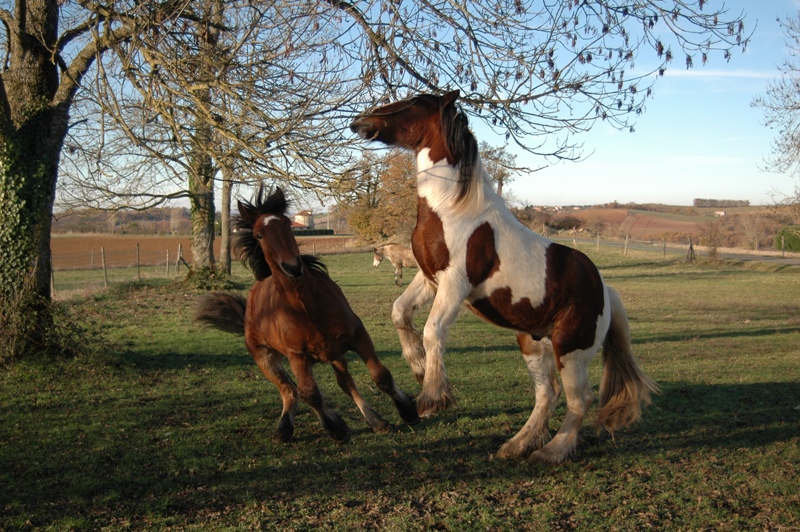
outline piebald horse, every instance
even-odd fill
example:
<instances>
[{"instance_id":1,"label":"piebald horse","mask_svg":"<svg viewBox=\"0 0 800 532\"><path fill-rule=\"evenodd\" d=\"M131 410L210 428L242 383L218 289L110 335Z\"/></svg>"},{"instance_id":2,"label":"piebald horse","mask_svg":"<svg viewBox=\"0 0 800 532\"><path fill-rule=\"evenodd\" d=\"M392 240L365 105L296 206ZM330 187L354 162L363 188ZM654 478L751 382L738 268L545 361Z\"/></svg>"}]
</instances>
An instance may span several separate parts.
<instances>
[{"instance_id":1,"label":"piebald horse","mask_svg":"<svg viewBox=\"0 0 800 532\"><path fill-rule=\"evenodd\" d=\"M354 350L365 363L372 379L379 389L391 397L403 420L411 425L420 420L413 399L397 387L390 372L378 359L371 339L359 317L352 310L340 288L329 276L325 265L315 256L301 255L291 228L291 221L285 214L288 202L280 188L265 199L263 186L258 189L254 203L239 201L239 216L235 220L234 249L257 278L247 298L222 292L208 294L196 305L195 320L228 332L244 335L246 347L263 374L277 386L282 397L283 409L273 438L282 442L291 441L294 430L294 416L298 397L310 406L333 439L342 442L348 441L351 433L347 423L325 403L313 377L312 366L319 362L327 362L332 366L339 386L356 404L374 432L390 432L391 426L369 406L359 393L347 366L346 353ZM286 358L296 379L296 384L282 366Z\"/></svg>"},{"instance_id":2,"label":"piebald horse","mask_svg":"<svg viewBox=\"0 0 800 532\"><path fill-rule=\"evenodd\" d=\"M604 367L595 424L612 432L639 419L643 408L659 388L638 366L632 354L628 319L618 294L605 284L595 265L581 252L550 241L519 223L493 189L492 181L482 167L476 139L469 129L467 117L457 106L458 90L441 95L424 94L373 108L357 116L349 127L362 138L413 151L416 155L418 203L417 221L412 236L412 249L421 270L394 304L391 317L398 331L403 354L422 389L416 401L420 416L431 416L455 403L443 361L445 337L464 301L473 312L491 323L514 330L535 390L535 406L524 427L498 450L498 457L561 463L576 447L579 429L594 399L588 380L588 363L602 347ZM547 426L561 391L555 369L559 371L567 402L567 415L552 440ZM413 311L433 300L422 334L413 324Z\"/></svg>"}]
</instances>

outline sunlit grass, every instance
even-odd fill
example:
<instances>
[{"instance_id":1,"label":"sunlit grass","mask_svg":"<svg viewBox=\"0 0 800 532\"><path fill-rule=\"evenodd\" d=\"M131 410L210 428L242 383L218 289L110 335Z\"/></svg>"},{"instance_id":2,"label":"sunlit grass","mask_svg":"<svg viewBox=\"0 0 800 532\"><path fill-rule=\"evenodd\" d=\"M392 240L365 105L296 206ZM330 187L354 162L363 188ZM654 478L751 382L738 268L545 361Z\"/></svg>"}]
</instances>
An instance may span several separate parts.
<instances>
[{"instance_id":1,"label":"sunlit grass","mask_svg":"<svg viewBox=\"0 0 800 532\"><path fill-rule=\"evenodd\" d=\"M446 363L459 405L412 428L402 424L390 401L371 384L363 365L350 355L353 374L365 398L399 430L389 435L372 434L352 403L339 391L329 367L318 366L315 372L325 395L355 432L346 446L331 441L307 407L300 406L294 442L283 446L268 439L280 412L279 394L258 371L239 337L201 329L191 323L192 307L200 292L167 280L146 281L69 299L68 310L102 338L97 353L67 360L29 359L0 371L0 529L36 528L77 529L229 528L306 529L314 528L403 530L440 529L791 529L800 527L800 500L797 495L800 431L800 274L764 272L735 266L662 262L652 255L588 250L609 284L619 290L630 316L635 352L645 370L659 382L663 390L640 423L617 434L614 441L586 426L574 459L558 466L509 462L493 458L498 447L525 423L532 405L532 387L510 331L493 328L464 311L448 336ZM387 265L375 270L368 254L327 256L325 262L371 333L379 355L403 388L415 394L419 389L402 358L390 315L392 301L401 293ZM596 391L601 361L593 361L590 379ZM238 270L236 287L246 291L251 279ZM556 429L565 412L562 400L551 427Z\"/></svg>"}]
</instances>

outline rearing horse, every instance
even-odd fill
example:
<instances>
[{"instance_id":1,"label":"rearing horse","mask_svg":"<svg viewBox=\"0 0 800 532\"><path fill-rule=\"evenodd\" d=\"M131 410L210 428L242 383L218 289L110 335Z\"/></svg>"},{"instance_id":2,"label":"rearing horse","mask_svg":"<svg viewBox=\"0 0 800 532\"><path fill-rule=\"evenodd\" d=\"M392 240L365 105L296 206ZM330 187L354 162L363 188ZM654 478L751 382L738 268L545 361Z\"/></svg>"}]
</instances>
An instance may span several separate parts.
<instances>
[{"instance_id":1,"label":"rearing horse","mask_svg":"<svg viewBox=\"0 0 800 532\"><path fill-rule=\"evenodd\" d=\"M262 185L253 203L240 201L238 205L240 216L235 221L234 249L257 277L247 299L228 293L212 293L200 299L194 319L230 333L244 334L246 347L264 375L278 387L283 401L283 410L273 438L285 442L292 438L298 396L314 410L324 427L335 440L346 442L350 436L350 430L344 419L326 405L313 377L312 366L318 362L328 362L333 367L339 387L355 402L374 432L385 432L392 428L361 397L348 370L345 353L352 350L361 357L377 387L392 398L403 420L411 425L420 420L413 400L397 387L390 372L378 359L371 339L359 317L353 312L339 286L328 276L327 269L317 257L300 254L289 219L284 215L288 202L280 188L265 199ZM296 385L281 364L286 358L297 380Z\"/></svg>"},{"instance_id":2,"label":"rearing horse","mask_svg":"<svg viewBox=\"0 0 800 532\"><path fill-rule=\"evenodd\" d=\"M427 416L449 407L454 401L443 363L444 340L464 301L474 313L492 323L516 331L517 340L535 387L535 407L524 427L498 450L499 457L562 462L576 448L578 430L594 399L588 380L588 363L602 347L604 366L596 424L612 432L637 420L657 386L638 366L632 354L628 319L617 293L606 285L594 264L583 253L553 242L521 225L507 208L481 165L476 139L469 129L467 117L456 105L458 90L440 96L424 94L371 109L355 118L350 127L361 138L415 151L417 168L418 214L411 245L421 270L393 305L392 318L398 331L402 351L422 389L416 401L420 415ZM552 441L547 425L560 393L555 367L559 369L567 403L567 415ZM421 336L413 324L413 312L433 299L432 307Z\"/></svg>"}]
</instances>

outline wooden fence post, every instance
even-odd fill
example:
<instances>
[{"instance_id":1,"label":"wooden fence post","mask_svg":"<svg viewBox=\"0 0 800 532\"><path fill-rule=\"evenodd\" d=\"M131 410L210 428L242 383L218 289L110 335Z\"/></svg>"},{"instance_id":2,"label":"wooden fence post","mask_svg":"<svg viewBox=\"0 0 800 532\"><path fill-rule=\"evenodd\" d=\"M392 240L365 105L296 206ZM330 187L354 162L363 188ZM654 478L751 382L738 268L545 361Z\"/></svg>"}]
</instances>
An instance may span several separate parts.
<instances>
[{"instance_id":1,"label":"wooden fence post","mask_svg":"<svg viewBox=\"0 0 800 532\"><path fill-rule=\"evenodd\" d=\"M781 238L781 243L782 257L785 257L785 235L782 235Z\"/></svg>"},{"instance_id":2,"label":"wooden fence post","mask_svg":"<svg viewBox=\"0 0 800 532\"><path fill-rule=\"evenodd\" d=\"M689 238L689 246L687 252L687 254L684 260L684 264L688 262L690 263L694 263L696 259L696 257L691 238Z\"/></svg>"},{"instance_id":3,"label":"wooden fence post","mask_svg":"<svg viewBox=\"0 0 800 532\"><path fill-rule=\"evenodd\" d=\"M623 255L626 256L627 256L628 246L629 239L629 235L626 235L625 239Z\"/></svg>"},{"instance_id":4,"label":"wooden fence post","mask_svg":"<svg viewBox=\"0 0 800 532\"><path fill-rule=\"evenodd\" d=\"M596 251L599 251L600 239L600 235L598 232L596 240Z\"/></svg>"},{"instance_id":5,"label":"wooden fence post","mask_svg":"<svg viewBox=\"0 0 800 532\"><path fill-rule=\"evenodd\" d=\"M141 282L140 267L140 245L137 241L136 246L136 262L137 278L139 282Z\"/></svg>"},{"instance_id":6,"label":"wooden fence post","mask_svg":"<svg viewBox=\"0 0 800 532\"><path fill-rule=\"evenodd\" d=\"M182 243L179 243L178 250L178 254L176 260L175 272L174 274L176 277L179 273L180 265L180 263L182 259Z\"/></svg>"},{"instance_id":7,"label":"wooden fence post","mask_svg":"<svg viewBox=\"0 0 800 532\"><path fill-rule=\"evenodd\" d=\"M170 265L170 258L169 249L167 249L166 252L166 269L165 276L168 277L169 277Z\"/></svg>"},{"instance_id":8,"label":"wooden fence post","mask_svg":"<svg viewBox=\"0 0 800 532\"><path fill-rule=\"evenodd\" d=\"M104 251L104 247L101 246L101 255L103 271L104 281L104 285L107 289L108 285L108 281L107 270L105 255Z\"/></svg>"}]
</instances>

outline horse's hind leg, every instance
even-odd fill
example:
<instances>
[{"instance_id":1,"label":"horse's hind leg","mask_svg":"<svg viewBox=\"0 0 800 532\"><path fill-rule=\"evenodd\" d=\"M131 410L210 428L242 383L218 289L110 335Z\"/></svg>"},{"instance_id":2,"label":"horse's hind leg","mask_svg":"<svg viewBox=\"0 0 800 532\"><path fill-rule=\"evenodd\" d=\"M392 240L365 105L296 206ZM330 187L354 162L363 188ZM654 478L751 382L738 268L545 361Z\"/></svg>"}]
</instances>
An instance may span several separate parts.
<instances>
[{"instance_id":1,"label":"horse's hind leg","mask_svg":"<svg viewBox=\"0 0 800 532\"><path fill-rule=\"evenodd\" d=\"M424 275L420 270L415 276L401 296L394 302L392 312L392 321L398 332L403 355L410 367L413 375L419 383L423 383L425 375L425 352L420 331L415 326L413 320L414 312L420 307L428 303L435 295L435 290L426 279Z\"/></svg>"},{"instance_id":2,"label":"horse's hind leg","mask_svg":"<svg viewBox=\"0 0 800 532\"><path fill-rule=\"evenodd\" d=\"M534 452L543 447L550 439L548 423L556 404L560 391L560 386L556 375L552 350L546 347L544 342L536 341L528 334L518 333L517 339L530 376L534 383L535 401L534 409L526 423L519 432L499 449L497 456L506 459L526 459Z\"/></svg>"},{"instance_id":3,"label":"horse's hind leg","mask_svg":"<svg viewBox=\"0 0 800 532\"><path fill-rule=\"evenodd\" d=\"M403 284L402 266L399 262L395 267L395 273L394 277L395 283L398 286L402 286Z\"/></svg>"},{"instance_id":4,"label":"horse's hind leg","mask_svg":"<svg viewBox=\"0 0 800 532\"><path fill-rule=\"evenodd\" d=\"M342 443L349 441L351 433L348 425L339 415L325 404L321 393L313 377L312 369L313 363L310 357L303 355L289 356L289 362L297 380L297 390L300 398L310 406L317 415L323 427L333 439Z\"/></svg>"},{"instance_id":5,"label":"horse's hind leg","mask_svg":"<svg viewBox=\"0 0 800 532\"><path fill-rule=\"evenodd\" d=\"M346 360L343 358L330 363L336 375L337 382L340 387L355 403L374 432L379 433L391 432L392 428L391 425L369 406L359 393L352 377L348 369Z\"/></svg>"},{"instance_id":6,"label":"horse's hind leg","mask_svg":"<svg viewBox=\"0 0 800 532\"><path fill-rule=\"evenodd\" d=\"M276 385L282 398L283 408L277 427L271 438L277 441L286 442L291 440L294 429L294 414L296 409L298 393L295 384L282 366L283 355L274 351L270 351L265 348L256 348L252 350L254 360L265 376Z\"/></svg>"},{"instance_id":7,"label":"horse's hind leg","mask_svg":"<svg viewBox=\"0 0 800 532\"><path fill-rule=\"evenodd\" d=\"M402 419L407 423L412 425L419 422L419 418L416 405L413 399L397 386L390 371L381 363L376 354L372 340L362 324L354 336L353 343L353 348L363 360L373 381L379 389L391 397Z\"/></svg>"},{"instance_id":8,"label":"horse's hind leg","mask_svg":"<svg viewBox=\"0 0 800 532\"><path fill-rule=\"evenodd\" d=\"M564 366L561 370L561 376L567 403L567 412L564 420L557 433L549 443L531 455L531 459L553 463L559 463L566 459L576 447L580 427L594 399L588 380L588 365L597 349L593 348L589 350L576 350L561 357ZM557 349L555 343L553 348Z\"/></svg>"}]
</instances>

